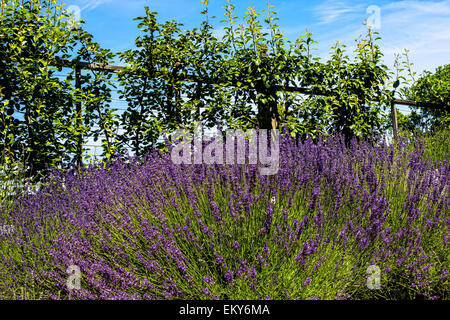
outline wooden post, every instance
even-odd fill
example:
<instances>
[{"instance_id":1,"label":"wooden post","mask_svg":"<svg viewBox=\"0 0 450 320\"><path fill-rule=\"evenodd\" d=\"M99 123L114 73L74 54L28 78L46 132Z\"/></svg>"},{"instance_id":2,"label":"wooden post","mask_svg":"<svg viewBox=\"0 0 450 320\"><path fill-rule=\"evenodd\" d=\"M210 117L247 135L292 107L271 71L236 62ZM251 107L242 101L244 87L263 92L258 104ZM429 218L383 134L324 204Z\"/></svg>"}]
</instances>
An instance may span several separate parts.
<instances>
[{"instance_id":1,"label":"wooden post","mask_svg":"<svg viewBox=\"0 0 450 320\"><path fill-rule=\"evenodd\" d=\"M76 163L78 171L80 171L82 166L83 148L83 136L81 133L78 137L77 146ZM82 111L81 96L82 95L77 92L77 98L80 100L76 102L77 130L78 128L79 130L82 125ZM75 68L75 88L78 90L76 91L81 90L81 66L77 64Z\"/></svg>"},{"instance_id":2,"label":"wooden post","mask_svg":"<svg viewBox=\"0 0 450 320\"><path fill-rule=\"evenodd\" d=\"M393 100L391 103L391 110L392 124L393 128L394 140L397 141L398 139L398 128L397 115L395 106L395 102Z\"/></svg>"}]
</instances>

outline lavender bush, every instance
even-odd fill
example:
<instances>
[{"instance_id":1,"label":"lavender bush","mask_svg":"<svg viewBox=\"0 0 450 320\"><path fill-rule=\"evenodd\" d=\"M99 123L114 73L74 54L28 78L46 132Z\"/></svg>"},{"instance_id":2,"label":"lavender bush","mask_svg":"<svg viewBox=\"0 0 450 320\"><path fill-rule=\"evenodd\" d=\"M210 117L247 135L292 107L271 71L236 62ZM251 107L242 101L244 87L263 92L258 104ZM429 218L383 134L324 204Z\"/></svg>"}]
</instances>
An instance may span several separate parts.
<instances>
[{"instance_id":1,"label":"lavender bush","mask_svg":"<svg viewBox=\"0 0 450 320\"><path fill-rule=\"evenodd\" d=\"M347 146L341 136L321 137L315 143L311 139L297 143L287 135L283 135L280 146L280 170L276 176L260 176L257 165L174 165L169 154L154 152L143 158L119 158L104 166L92 165L81 171L55 171L36 194L23 195L12 204L1 208L0 225L14 225L14 233L0 234L0 291L3 299L30 297L46 299L376 299L449 298L450 241L449 188L450 166L447 160L435 161L423 157L426 148L418 142L412 150L406 140L390 146L382 141L353 141ZM68 266L79 266L81 274L80 289L68 289ZM367 284L369 266L376 266L381 270L380 289L370 289Z\"/></svg>"}]
</instances>

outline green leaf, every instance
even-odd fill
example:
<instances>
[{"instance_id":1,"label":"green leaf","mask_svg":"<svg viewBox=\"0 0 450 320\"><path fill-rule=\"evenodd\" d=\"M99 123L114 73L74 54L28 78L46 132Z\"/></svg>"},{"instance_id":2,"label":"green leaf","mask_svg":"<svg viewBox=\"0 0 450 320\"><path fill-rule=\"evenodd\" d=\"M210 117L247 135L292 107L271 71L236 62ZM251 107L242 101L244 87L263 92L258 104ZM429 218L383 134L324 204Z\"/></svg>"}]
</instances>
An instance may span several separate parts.
<instances>
[{"instance_id":1,"label":"green leaf","mask_svg":"<svg viewBox=\"0 0 450 320\"><path fill-rule=\"evenodd\" d=\"M399 86L400 82L399 80L396 80L393 85L394 88L397 88Z\"/></svg>"}]
</instances>

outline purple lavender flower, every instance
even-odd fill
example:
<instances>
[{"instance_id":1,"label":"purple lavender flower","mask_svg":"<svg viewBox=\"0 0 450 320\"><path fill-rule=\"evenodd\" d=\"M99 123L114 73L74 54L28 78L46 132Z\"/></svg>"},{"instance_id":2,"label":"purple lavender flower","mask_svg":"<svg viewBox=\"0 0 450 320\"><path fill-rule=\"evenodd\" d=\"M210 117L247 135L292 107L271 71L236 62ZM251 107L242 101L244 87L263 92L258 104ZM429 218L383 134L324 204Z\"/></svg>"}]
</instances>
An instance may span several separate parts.
<instances>
[{"instance_id":1,"label":"purple lavender flower","mask_svg":"<svg viewBox=\"0 0 450 320\"><path fill-rule=\"evenodd\" d=\"M233 246L236 251L239 251L239 243L240 242L236 241L234 242L234 246Z\"/></svg>"}]
</instances>

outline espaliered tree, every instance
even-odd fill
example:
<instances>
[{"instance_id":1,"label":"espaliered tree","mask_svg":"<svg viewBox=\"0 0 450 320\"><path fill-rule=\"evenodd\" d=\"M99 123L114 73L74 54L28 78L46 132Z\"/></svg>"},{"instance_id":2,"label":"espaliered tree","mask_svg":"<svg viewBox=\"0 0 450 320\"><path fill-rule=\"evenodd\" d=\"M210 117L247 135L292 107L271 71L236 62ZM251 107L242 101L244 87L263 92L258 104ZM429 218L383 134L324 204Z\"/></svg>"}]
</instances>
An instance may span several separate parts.
<instances>
[{"instance_id":1,"label":"espaliered tree","mask_svg":"<svg viewBox=\"0 0 450 320\"><path fill-rule=\"evenodd\" d=\"M73 88L68 83L61 81L54 75L56 69L51 67L56 54L67 57L67 49L71 47L71 31L64 26L63 18L67 17L62 11L61 6L49 1L16 1L2 1L2 13L0 19L0 82L2 113L1 129L4 133L0 142L0 148L6 151L3 155L2 163L8 164L15 161L26 159L29 173L34 174L44 169L46 165L55 165L70 157L75 147L73 138L76 128L68 123L75 116L72 107L73 97L71 93ZM59 123L63 128L55 131L55 123Z\"/></svg>"},{"instance_id":2,"label":"espaliered tree","mask_svg":"<svg viewBox=\"0 0 450 320\"><path fill-rule=\"evenodd\" d=\"M266 16L263 27L259 21L260 15L251 7L244 17L245 25L236 26L237 17L233 15L234 6L228 1L225 7L226 36L221 40L227 47L227 54L223 56L222 73L216 73L215 82L229 88L231 96L235 97L234 102L223 106L232 117L226 119L228 125L243 128L254 126L261 128L272 129L287 125L293 134L310 135L339 132L344 133L347 138L368 136L381 129L384 115L382 111L389 105L392 98L392 92L389 87L389 73L386 66L382 64L382 54L370 29L364 39L358 39L354 60L349 59L345 52L345 47L338 44L332 48L331 58L325 62L314 56L312 34L308 31L294 43L285 38L277 23L276 13L269 2L263 12ZM298 95L282 87L299 86L311 89L309 94Z\"/></svg>"},{"instance_id":3,"label":"espaliered tree","mask_svg":"<svg viewBox=\"0 0 450 320\"><path fill-rule=\"evenodd\" d=\"M95 124L101 128L107 142L104 155L108 157L112 154L112 141L115 137L111 129L113 124L114 112L107 104L109 92L106 85L109 76L99 70L93 75L76 69L77 60L107 64L111 62L112 54L107 50L102 49L92 40L92 36L81 28L75 28L68 11L55 1L14 1L1 1L0 34L0 116L1 120L0 127L1 134L0 141L1 157L0 162L5 166L26 162L26 169L29 176L36 177L49 167L75 162L82 166L83 146L89 136L96 136L97 132L91 128ZM56 75L64 66L61 61L72 60L71 69L65 80ZM80 89L76 89L78 83Z\"/></svg>"},{"instance_id":4,"label":"espaliered tree","mask_svg":"<svg viewBox=\"0 0 450 320\"><path fill-rule=\"evenodd\" d=\"M345 47L338 42L331 50L331 58L325 63L320 65L318 81L312 85L317 90L323 91L326 95L318 106L329 112L328 119L325 127L329 133L343 133L346 138L363 137L373 134L379 134L383 126L383 109L390 105L392 94L388 86L389 73L387 67L381 62L382 54L379 48L374 42L370 28L366 37L357 40L357 47L354 52L356 56L352 62L345 53ZM314 108L315 104L311 103L309 107Z\"/></svg>"},{"instance_id":5,"label":"espaliered tree","mask_svg":"<svg viewBox=\"0 0 450 320\"><path fill-rule=\"evenodd\" d=\"M77 125L80 129L77 139L77 150L78 166L80 166L80 158L84 150L82 149L88 138L92 137L96 142L100 138L103 151L102 154L105 159L110 159L117 150L118 139L117 139L118 129L120 125L117 109L114 109L111 104L112 100L111 91L115 87L112 82L113 74L104 70L94 69L88 69L84 72L78 67L78 63L82 61L90 64L103 65L107 65L111 63L115 55L108 49L101 48L99 44L93 40L93 36L89 33L79 28L74 36L74 40L77 45L73 60L74 69L69 74L69 81L73 81L77 82L77 67L78 69L78 76L79 88L76 88L76 94L77 102L80 107L77 108Z\"/></svg>"},{"instance_id":6,"label":"espaliered tree","mask_svg":"<svg viewBox=\"0 0 450 320\"><path fill-rule=\"evenodd\" d=\"M416 107L412 106L413 110L409 120L411 125L415 124L416 129L423 128L437 129L441 128L450 129L450 64L437 67L435 72L426 71L417 79L411 74L413 82L411 86L403 88L402 95L408 99L415 100L439 106L437 107L425 104L420 107Z\"/></svg>"},{"instance_id":7,"label":"espaliered tree","mask_svg":"<svg viewBox=\"0 0 450 320\"><path fill-rule=\"evenodd\" d=\"M366 136L381 128L383 116L382 110L389 105L392 94L388 86L389 75L386 66L381 63L382 54L370 29L366 37L358 40L355 59L351 61L345 54L345 47L338 44L332 48L331 59L323 63L313 55L313 43L312 34L308 31L293 44L286 39L276 23L276 13L270 4L263 11L268 16L264 19L265 27L258 22L259 14L251 7L244 17L246 24L236 27L237 18L233 14L234 7L229 1L225 9L226 35L221 41L227 45L222 72L216 72L214 81L222 86L235 101L222 106L230 117L224 119L229 126L245 128L257 126L261 128L276 128L287 125L293 134L314 135L320 132L342 132L349 138L355 136ZM310 89L311 94L301 95L283 90L283 86L302 86ZM324 95L317 98L312 94Z\"/></svg>"},{"instance_id":8,"label":"espaliered tree","mask_svg":"<svg viewBox=\"0 0 450 320\"><path fill-rule=\"evenodd\" d=\"M163 132L169 132L181 127L188 127L193 128L194 123L202 121L208 126L217 125L217 120L224 116L221 106L217 101L221 101L215 83L211 80L213 75L217 73L223 61L222 55L227 47L212 36L211 26L206 20L199 29L181 31L182 24L172 21L161 24L157 22L157 12L152 12L146 6L146 15L135 19L139 22L138 26L143 34L136 39L136 49L131 49L118 54L127 65L119 74L121 86L121 98L125 98L128 102L128 108L122 116L122 121L124 125L124 132L119 138L121 146L130 148L134 153L141 155L158 146L158 140Z\"/></svg>"},{"instance_id":9,"label":"espaliered tree","mask_svg":"<svg viewBox=\"0 0 450 320\"><path fill-rule=\"evenodd\" d=\"M164 24L158 24L155 12L150 11L146 6L146 15L135 19L139 22L138 26L143 35L136 39L136 49L132 49L119 53L119 57L128 65L119 74L120 83L122 88L118 91L128 102L128 107L121 117L124 125L124 131L119 140L120 146L130 148L136 155L141 155L155 147L162 132L170 129L183 123L183 118L186 118L186 109L181 108L182 101L181 97L184 86L182 82L186 73L186 64L187 42L180 29L181 25L175 21L171 21Z\"/></svg>"},{"instance_id":10,"label":"espaliered tree","mask_svg":"<svg viewBox=\"0 0 450 320\"><path fill-rule=\"evenodd\" d=\"M192 123L193 119L200 117L199 112L200 107L203 103L203 95L205 90L200 81L198 84L186 82L186 77L199 67L197 61L202 58L196 54L203 38L196 30L183 32L179 29L182 25L173 20L160 25L156 20L157 13L151 11L146 7L146 16L135 18L139 22L138 27L144 34L136 39L136 49L128 50L119 54L120 58L128 65L118 74L122 89L120 90L121 98L125 98L128 102L128 107L122 116L124 131L119 140L122 146L131 148L132 151L138 155L142 155L158 145L158 139L162 133Z\"/></svg>"},{"instance_id":11,"label":"espaliered tree","mask_svg":"<svg viewBox=\"0 0 450 320\"><path fill-rule=\"evenodd\" d=\"M273 12L268 8L268 17L265 21L270 25L271 38L267 41L267 34L262 32L263 28L258 19L259 15L254 8L250 8L244 18L247 24L246 29L242 24L234 35L233 25L235 21L232 14L234 7L229 3L226 15L229 23L228 32L228 36L225 41L230 47L234 57L228 62L233 72L233 81L237 89L237 94L241 92L247 103L256 104L256 109L253 113L249 110L250 116L245 116L244 121L252 120L259 128L268 129L277 129L280 121L280 117L278 109L278 101L276 85L279 85L281 79L292 79L292 69L286 68L288 62L291 58L283 48L283 39L281 33L273 23Z\"/></svg>"}]
</instances>

